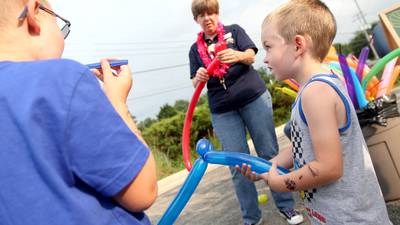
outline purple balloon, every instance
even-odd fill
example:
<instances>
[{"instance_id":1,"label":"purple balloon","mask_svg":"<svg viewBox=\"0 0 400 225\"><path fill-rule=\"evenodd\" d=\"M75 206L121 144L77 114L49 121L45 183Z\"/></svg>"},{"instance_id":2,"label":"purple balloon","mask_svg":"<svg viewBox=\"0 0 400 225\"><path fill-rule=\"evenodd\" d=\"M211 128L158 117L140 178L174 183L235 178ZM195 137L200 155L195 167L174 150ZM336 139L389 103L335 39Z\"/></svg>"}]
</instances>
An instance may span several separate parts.
<instances>
[{"instance_id":1,"label":"purple balloon","mask_svg":"<svg viewBox=\"0 0 400 225\"><path fill-rule=\"evenodd\" d=\"M346 60L345 56L341 54L338 55L340 65L344 76L348 93L352 102L356 109L360 108L359 107L356 97L354 87L352 78L350 70Z\"/></svg>"},{"instance_id":2,"label":"purple balloon","mask_svg":"<svg viewBox=\"0 0 400 225\"><path fill-rule=\"evenodd\" d=\"M369 52L369 48L368 47L364 47L361 51L359 57L358 65L357 66L356 73L358 77L359 82L362 82L363 76L363 72L365 65L365 63L368 57Z\"/></svg>"}]
</instances>

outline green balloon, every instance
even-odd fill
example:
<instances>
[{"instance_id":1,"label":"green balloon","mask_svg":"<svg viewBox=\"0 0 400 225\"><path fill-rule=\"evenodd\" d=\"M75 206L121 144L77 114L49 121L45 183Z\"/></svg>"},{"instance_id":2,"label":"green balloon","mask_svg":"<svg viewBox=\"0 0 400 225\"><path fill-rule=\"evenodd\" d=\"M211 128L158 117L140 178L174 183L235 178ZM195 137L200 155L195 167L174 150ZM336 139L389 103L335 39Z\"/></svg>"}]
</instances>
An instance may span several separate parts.
<instances>
[{"instance_id":1,"label":"green balloon","mask_svg":"<svg viewBox=\"0 0 400 225\"><path fill-rule=\"evenodd\" d=\"M363 90L366 91L367 85L372 78L374 76L384 68L386 64L396 57L400 56L400 48L397 48L385 56L381 59L373 66L368 74L363 78L362 83Z\"/></svg>"}]
</instances>

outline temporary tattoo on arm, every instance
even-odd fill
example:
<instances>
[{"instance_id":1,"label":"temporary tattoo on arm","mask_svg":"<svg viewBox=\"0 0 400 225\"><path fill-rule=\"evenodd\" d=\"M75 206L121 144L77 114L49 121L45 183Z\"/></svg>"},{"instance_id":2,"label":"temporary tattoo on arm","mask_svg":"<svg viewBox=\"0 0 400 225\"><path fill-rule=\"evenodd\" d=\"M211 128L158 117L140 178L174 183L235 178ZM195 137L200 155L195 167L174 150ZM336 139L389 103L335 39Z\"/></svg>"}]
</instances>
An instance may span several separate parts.
<instances>
[{"instance_id":1,"label":"temporary tattoo on arm","mask_svg":"<svg viewBox=\"0 0 400 225\"><path fill-rule=\"evenodd\" d=\"M300 181L303 177L303 175L300 175L299 179Z\"/></svg>"},{"instance_id":2,"label":"temporary tattoo on arm","mask_svg":"<svg viewBox=\"0 0 400 225\"><path fill-rule=\"evenodd\" d=\"M309 165L308 164L308 168L310 172L314 178L318 176L319 174L319 173L318 169L313 168Z\"/></svg>"},{"instance_id":3,"label":"temporary tattoo on arm","mask_svg":"<svg viewBox=\"0 0 400 225\"><path fill-rule=\"evenodd\" d=\"M296 187L296 183L292 180L288 178L286 179L285 180L286 188L291 191L294 191Z\"/></svg>"}]
</instances>

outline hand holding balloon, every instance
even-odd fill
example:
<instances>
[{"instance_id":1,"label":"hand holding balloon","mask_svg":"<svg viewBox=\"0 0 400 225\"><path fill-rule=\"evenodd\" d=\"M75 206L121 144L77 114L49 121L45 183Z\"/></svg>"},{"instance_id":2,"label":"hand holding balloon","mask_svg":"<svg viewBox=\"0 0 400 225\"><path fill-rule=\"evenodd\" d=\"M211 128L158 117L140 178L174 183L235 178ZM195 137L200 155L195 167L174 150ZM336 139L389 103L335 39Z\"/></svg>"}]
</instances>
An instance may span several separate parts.
<instances>
[{"instance_id":1,"label":"hand holding balloon","mask_svg":"<svg viewBox=\"0 0 400 225\"><path fill-rule=\"evenodd\" d=\"M244 176L251 181L255 182L256 181L263 180L267 183L266 184L271 186L271 183L275 184L278 180L280 175L279 174L277 170L277 164L274 162L270 168L269 172L258 174L255 172L251 170L251 165L244 164L243 163L241 169L238 164L235 167L238 172L242 173L243 177Z\"/></svg>"},{"instance_id":2,"label":"hand holding balloon","mask_svg":"<svg viewBox=\"0 0 400 225\"><path fill-rule=\"evenodd\" d=\"M258 181L261 179L267 178L265 177L267 174L268 173L260 174L260 175L255 172L251 170L251 165L248 165L244 163L241 168L239 165L234 166L238 173L239 172L249 180L253 182Z\"/></svg>"}]
</instances>

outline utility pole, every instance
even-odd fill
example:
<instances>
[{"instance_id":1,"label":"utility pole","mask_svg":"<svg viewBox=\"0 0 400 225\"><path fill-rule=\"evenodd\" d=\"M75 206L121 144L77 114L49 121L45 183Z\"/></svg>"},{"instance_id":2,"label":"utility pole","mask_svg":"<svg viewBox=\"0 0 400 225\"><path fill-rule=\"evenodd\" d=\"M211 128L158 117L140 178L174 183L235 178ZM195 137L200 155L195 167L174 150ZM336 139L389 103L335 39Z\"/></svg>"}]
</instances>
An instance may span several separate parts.
<instances>
[{"instance_id":1,"label":"utility pole","mask_svg":"<svg viewBox=\"0 0 400 225\"><path fill-rule=\"evenodd\" d=\"M358 0L354 0L355 3L359 12L360 13L356 16L358 17L362 25L361 28L362 29L364 33L370 48L371 49L375 59L379 59L379 57L376 51L376 50L373 45L370 41L369 36L367 30L368 28L369 30L370 26L367 21L357 1Z\"/></svg>"}]
</instances>

